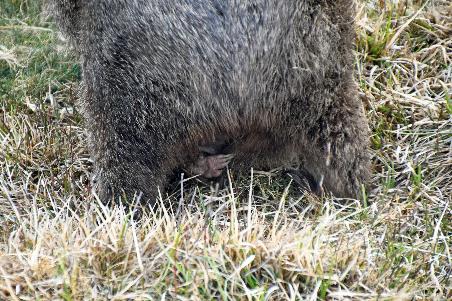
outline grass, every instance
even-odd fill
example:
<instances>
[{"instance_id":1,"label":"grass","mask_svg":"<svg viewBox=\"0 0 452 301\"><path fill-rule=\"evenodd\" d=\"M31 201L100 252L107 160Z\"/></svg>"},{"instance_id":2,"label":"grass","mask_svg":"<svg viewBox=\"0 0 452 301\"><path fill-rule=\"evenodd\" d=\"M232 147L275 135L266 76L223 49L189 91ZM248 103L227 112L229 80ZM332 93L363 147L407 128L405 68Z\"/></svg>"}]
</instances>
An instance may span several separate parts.
<instances>
[{"instance_id":1,"label":"grass","mask_svg":"<svg viewBox=\"0 0 452 301\"><path fill-rule=\"evenodd\" d=\"M297 197L290 184L276 173L253 172L248 179L231 179L229 187L221 190L204 187L183 187L183 198L171 195L173 207L162 207L137 221L122 207L107 208L99 202L89 185L91 162L87 153L83 124L76 105L79 68L60 40L53 24L42 16L39 1L5 0L0 6L0 300L143 300L166 299L189 300L445 300L452 299L452 101L452 5L447 1L358 1L356 67L358 80L373 134L372 138L375 188L365 194L366 203L328 198L320 200L308 195Z\"/></svg>"}]
</instances>

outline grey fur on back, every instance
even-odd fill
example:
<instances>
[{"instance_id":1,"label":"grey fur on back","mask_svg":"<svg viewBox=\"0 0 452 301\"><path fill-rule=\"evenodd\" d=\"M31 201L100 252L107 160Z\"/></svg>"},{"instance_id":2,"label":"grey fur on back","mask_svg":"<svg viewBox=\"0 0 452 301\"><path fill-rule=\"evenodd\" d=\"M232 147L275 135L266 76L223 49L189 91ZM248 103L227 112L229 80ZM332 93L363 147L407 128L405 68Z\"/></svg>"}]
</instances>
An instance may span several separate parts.
<instances>
[{"instance_id":1,"label":"grey fur on back","mask_svg":"<svg viewBox=\"0 0 452 301\"><path fill-rule=\"evenodd\" d=\"M147 199L156 197L156 187L164 187L171 173L197 160L200 146L226 143L235 155L230 167L235 169L270 168L298 161L328 190L339 196L358 196L361 183L365 183L369 170L369 155L367 149L369 134L366 120L353 78L353 0L301 0L297 1L263 0L184 0L178 1L156 0L51 0L49 8L61 30L69 39L80 58L83 73L82 108L86 120L102 199L124 190L128 196L141 191Z\"/></svg>"}]
</instances>

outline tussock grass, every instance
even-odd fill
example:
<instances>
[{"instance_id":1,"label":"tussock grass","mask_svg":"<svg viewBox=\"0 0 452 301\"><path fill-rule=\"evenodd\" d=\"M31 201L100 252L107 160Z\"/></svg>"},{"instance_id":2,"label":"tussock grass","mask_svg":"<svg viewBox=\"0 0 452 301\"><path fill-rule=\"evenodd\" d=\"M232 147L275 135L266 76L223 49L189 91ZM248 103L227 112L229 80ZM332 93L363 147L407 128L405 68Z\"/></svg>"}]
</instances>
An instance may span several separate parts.
<instances>
[{"instance_id":1,"label":"tussock grass","mask_svg":"<svg viewBox=\"0 0 452 301\"><path fill-rule=\"evenodd\" d=\"M253 172L248 179L231 179L228 187L220 189L184 184L178 193L164 197L166 203L136 220L127 208L102 206L89 185L91 163L87 153L82 121L75 106L79 67L65 50L52 23L41 15L39 1L7 1L0 5L0 300L210 300L214 299L231 300L447 300L452 298L452 117L452 5L447 1L358 1L356 67L362 98L366 106L372 132L374 171L373 188L365 193L365 202L328 198L320 200L308 195L300 196L293 191L291 183L277 172Z\"/></svg>"}]
</instances>

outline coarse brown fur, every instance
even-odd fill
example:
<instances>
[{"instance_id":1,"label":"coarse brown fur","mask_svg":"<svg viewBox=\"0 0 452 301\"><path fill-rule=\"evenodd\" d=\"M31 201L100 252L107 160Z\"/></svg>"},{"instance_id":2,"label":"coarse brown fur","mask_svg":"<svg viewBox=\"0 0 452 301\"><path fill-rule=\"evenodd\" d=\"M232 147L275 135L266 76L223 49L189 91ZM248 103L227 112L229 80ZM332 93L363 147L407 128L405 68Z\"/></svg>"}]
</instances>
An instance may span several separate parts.
<instances>
[{"instance_id":1,"label":"coarse brown fur","mask_svg":"<svg viewBox=\"0 0 452 301\"><path fill-rule=\"evenodd\" d=\"M270 168L298 161L325 189L343 197L357 197L369 174L368 126L353 77L353 1L349 0L186 0L178 1L156 0L52 0L49 7L63 33L67 36L79 55L83 73L82 107L88 129L101 197L105 199L124 190L128 196L138 191L144 193L144 199L154 199L158 187L162 188L175 170L189 166L200 159L202 148L219 148L235 154L229 165L232 169Z\"/></svg>"}]
</instances>

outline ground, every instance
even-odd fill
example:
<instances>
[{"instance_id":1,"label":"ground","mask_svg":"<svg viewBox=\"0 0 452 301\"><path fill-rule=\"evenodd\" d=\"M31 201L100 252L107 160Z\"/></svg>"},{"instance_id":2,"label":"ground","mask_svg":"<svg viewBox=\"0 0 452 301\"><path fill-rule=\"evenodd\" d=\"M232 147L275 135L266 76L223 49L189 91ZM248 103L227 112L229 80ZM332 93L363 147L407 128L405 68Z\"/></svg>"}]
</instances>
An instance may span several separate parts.
<instances>
[{"instance_id":1,"label":"ground","mask_svg":"<svg viewBox=\"0 0 452 301\"><path fill-rule=\"evenodd\" d=\"M76 106L80 71L50 19L42 14L39 0L5 0L0 5L0 300L152 300L156 299L199 300L376 300L452 300L452 294L452 63L452 5L450 1L433 0L429 1L358 1L356 56L356 75L372 132L373 174L373 189L364 193L364 202L331 198L320 199L295 193L292 183L277 172L251 172L249 178L237 179L231 174L228 186L223 189L182 187L173 195L161 197L172 200L173 207L167 206L136 221L124 207L103 207L89 186L91 163L87 152L82 120Z\"/></svg>"}]
</instances>

